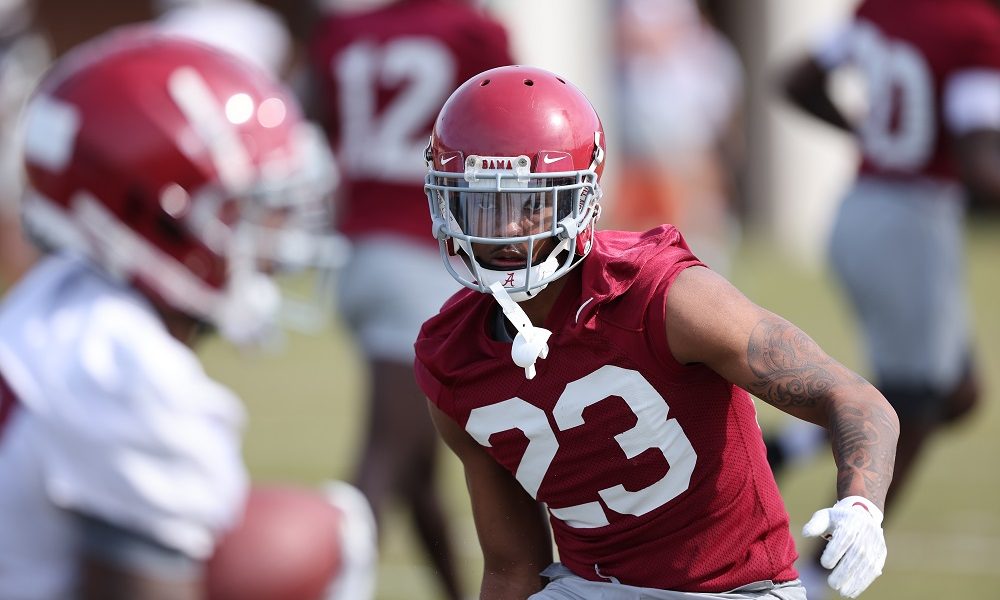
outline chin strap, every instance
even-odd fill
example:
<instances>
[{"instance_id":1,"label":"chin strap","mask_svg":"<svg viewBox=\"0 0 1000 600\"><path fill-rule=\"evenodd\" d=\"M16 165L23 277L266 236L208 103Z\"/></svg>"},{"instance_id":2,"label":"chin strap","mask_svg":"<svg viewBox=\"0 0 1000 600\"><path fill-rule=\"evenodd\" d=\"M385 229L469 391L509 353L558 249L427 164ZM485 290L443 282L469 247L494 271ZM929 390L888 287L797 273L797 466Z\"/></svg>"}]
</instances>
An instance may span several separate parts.
<instances>
[{"instance_id":1,"label":"chin strap","mask_svg":"<svg viewBox=\"0 0 1000 600\"><path fill-rule=\"evenodd\" d=\"M518 332L513 342L511 353L512 358L516 365L525 369L525 379L533 379L536 373L535 364L536 360L546 358L548 353L547 341L551 334L549 330L533 326L529 318L520 306L512 300L508 293L499 282L493 282L489 287L507 319L514 325Z\"/></svg>"}]
</instances>

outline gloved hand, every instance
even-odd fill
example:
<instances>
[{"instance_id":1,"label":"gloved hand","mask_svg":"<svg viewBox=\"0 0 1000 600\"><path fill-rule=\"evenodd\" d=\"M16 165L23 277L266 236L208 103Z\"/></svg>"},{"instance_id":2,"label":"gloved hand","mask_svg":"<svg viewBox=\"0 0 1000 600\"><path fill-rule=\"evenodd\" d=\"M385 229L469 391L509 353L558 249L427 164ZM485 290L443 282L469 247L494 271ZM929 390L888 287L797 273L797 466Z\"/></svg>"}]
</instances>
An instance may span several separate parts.
<instances>
[{"instance_id":1,"label":"gloved hand","mask_svg":"<svg viewBox=\"0 0 1000 600\"><path fill-rule=\"evenodd\" d=\"M822 566L832 570L828 578L829 585L845 597L854 598L861 594L882 572L887 552L882 526L883 514L872 502L860 496L850 496L838 501L833 507L817 511L803 528L803 535L807 537L823 537L829 540L820 560Z\"/></svg>"}]
</instances>

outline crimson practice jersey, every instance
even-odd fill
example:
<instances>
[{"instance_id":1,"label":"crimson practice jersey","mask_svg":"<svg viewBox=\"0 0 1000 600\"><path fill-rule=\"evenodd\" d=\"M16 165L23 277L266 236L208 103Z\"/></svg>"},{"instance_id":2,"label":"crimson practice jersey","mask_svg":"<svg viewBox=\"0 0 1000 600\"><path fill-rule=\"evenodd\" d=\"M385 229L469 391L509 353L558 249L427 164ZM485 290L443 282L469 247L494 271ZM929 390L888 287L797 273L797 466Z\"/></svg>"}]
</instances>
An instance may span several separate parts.
<instances>
[{"instance_id":1,"label":"crimson practice jersey","mask_svg":"<svg viewBox=\"0 0 1000 600\"><path fill-rule=\"evenodd\" d=\"M592 580L614 577L623 584L685 591L722 592L759 580L787 581L796 578L794 543L788 528L788 516L768 465L753 403L748 394L706 367L677 364L667 345L664 317L668 289L680 270L700 264L673 226L663 226L645 233L597 232L593 251L573 273L543 327L552 331L547 358L536 363L537 376L530 381L510 358L511 345L489 337L497 322L497 304L491 296L466 289L456 294L439 314L426 323L416 344L416 377L429 398L476 439L534 497L548 507L561 562L580 576Z\"/></svg>"},{"instance_id":2,"label":"crimson practice jersey","mask_svg":"<svg viewBox=\"0 0 1000 600\"><path fill-rule=\"evenodd\" d=\"M435 118L445 100L458 85L483 70L512 63L505 29L465 0L403 0L374 11L330 16L321 22L311 42L311 58L319 86L319 107L338 157L345 185L339 202L338 229L351 236L382 232L408 235L436 247L438 242L430 235L431 224L422 182L427 171L423 156Z\"/></svg>"},{"instance_id":3,"label":"crimson practice jersey","mask_svg":"<svg viewBox=\"0 0 1000 600\"><path fill-rule=\"evenodd\" d=\"M844 47L830 52L859 66L865 76L869 108L867 116L859 132L862 144L862 173L893 176L927 176L942 179L955 179L955 172L948 156L952 133L947 112L948 102L977 104L976 98L948 98L950 94L969 95L970 86L961 86L957 77L993 72L993 82L982 86L986 93L1000 94L996 87L1000 71L1000 12L987 0L869 0L861 3L850 31L836 42Z\"/></svg>"}]
</instances>

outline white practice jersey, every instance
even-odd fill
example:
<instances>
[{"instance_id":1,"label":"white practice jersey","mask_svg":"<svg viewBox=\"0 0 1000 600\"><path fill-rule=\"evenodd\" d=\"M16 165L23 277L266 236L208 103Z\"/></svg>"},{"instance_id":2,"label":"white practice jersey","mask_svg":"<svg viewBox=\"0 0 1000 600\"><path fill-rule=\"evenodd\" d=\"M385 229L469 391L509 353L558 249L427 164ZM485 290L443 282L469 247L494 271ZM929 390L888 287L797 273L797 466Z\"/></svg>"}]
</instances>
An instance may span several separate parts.
<instances>
[{"instance_id":1,"label":"white practice jersey","mask_svg":"<svg viewBox=\"0 0 1000 600\"><path fill-rule=\"evenodd\" d=\"M14 408L0 434L0 599L59 599L69 595L76 566L74 528L65 509L87 514L139 533L199 560L210 554L217 535L239 516L248 485L240 444L244 410L233 393L206 375L193 351L169 335L151 306L137 292L112 280L81 259L54 255L36 266L0 305L0 373L16 398Z\"/></svg>"}]
</instances>

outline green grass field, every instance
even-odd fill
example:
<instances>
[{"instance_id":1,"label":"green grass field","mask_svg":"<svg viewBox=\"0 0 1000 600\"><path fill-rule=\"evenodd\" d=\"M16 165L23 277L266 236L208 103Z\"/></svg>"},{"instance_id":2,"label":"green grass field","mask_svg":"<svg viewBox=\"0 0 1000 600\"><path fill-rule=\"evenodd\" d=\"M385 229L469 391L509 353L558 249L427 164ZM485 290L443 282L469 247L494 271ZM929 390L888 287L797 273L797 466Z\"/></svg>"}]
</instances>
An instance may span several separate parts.
<instances>
[{"instance_id":1,"label":"green grass field","mask_svg":"<svg viewBox=\"0 0 1000 600\"><path fill-rule=\"evenodd\" d=\"M1000 220L973 226L970 237L970 277L981 362L985 372L987 393L984 405L974 420L938 437L899 507L888 517L887 534L889 556L884 574L863 597L867 599L939 600L943 598L988 599L1000 596L1000 371ZM365 373L339 322L333 321L327 334L319 337L290 336L285 354L274 356L245 356L216 341L200 350L211 373L235 389L246 400L250 417L245 456L256 479L312 484L330 477L348 477L355 457L364 411ZM751 299L795 322L842 362L864 374L853 322L828 276L800 271L765 240L750 235L735 264L733 280ZM396 510L385 518L378 590L379 600L429 600L437 598L434 580L423 556L416 550L409 522ZM782 487L796 534L814 510L830 504L834 481L832 459L825 455L784 478ZM445 451L446 466L443 485L457 535L456 544L469 590L475 589L482 565L458 463ZM784 416L764 405L760 420L765 427L778 423Z\"/></svg>"}]
</instances>

